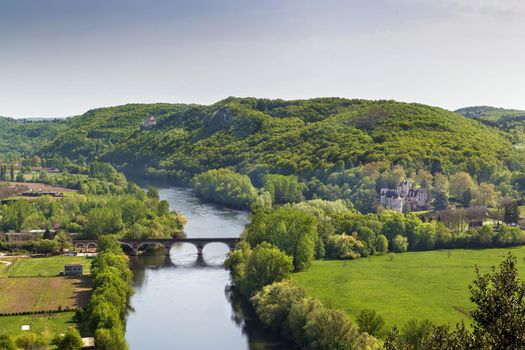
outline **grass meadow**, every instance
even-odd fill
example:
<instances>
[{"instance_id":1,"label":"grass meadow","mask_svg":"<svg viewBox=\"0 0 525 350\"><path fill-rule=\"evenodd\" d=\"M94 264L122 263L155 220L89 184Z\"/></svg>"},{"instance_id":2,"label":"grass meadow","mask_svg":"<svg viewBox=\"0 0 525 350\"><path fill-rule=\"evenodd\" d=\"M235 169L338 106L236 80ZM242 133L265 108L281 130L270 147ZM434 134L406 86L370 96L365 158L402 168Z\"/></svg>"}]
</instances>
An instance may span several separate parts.
<instances>
[{"instance_id":1,"label":"grass meadow","mask_svg":"<svg viewBox=\"0 0 525 350\"><path fill-rule=\"evenodd\" d=\"M82 264L84 274L90 274L91 259L83 256L54 256L52 257L30 258L10 258L0 257L0 277L17 277L40 276L57 276L60 272L64 271L64 264ZM10 263L12 264L1 263L2 261Z\"/></svg>"},{"instance_id":2,"label":"grass meadow","mask_svg":"<svg viewBox=\"0 0 525 350\"><path fill-rule=\"evenodd\" d=\"M0 329L3 333L15 337L25 332L21 330L22 325L29 325L30 329L29 332L38 334L41 337L48 343L54 335L64 333L69 328L73 327L83 330L87 327L83 324L79 324L74 320L75 312L64 312L61 313L38 315L6 316L0 317Z\"/></svg>"},{"instance_id":3,"label":"grass meadow","mask_svg":"<svg viewBox=\"0 0 525 350\"><path fill-rule=\"evenodd\" d=\"M468 288L475 276L474 266L479 266L480 270L485 272L505 258L509 251L517 256L520 276L525 277L525 247L506 249L464 250L450 250L406 253L389 256L375 256L356 260L316 261L308 271L294 274L293 277L309 290L310 295L317 297L327 305L343 310L354 320L363 309L373 309L383 316L388 327L396 324L401 326L410 319L428 319L435 324L456 323L464 320L469 325L469 311L474 307L469 299L470 293Z\"/></svg>"}]
</instances>

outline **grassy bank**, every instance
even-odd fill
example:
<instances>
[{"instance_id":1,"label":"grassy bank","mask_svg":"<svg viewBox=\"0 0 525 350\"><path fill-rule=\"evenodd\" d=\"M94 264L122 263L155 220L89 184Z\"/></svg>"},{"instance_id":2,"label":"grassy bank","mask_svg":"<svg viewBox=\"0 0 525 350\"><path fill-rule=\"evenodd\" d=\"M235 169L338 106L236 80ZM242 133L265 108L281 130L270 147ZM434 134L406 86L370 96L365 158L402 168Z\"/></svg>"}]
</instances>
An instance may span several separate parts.
<instances>
[{"instance_id":1,"label":"grassy bank","mask_svg":"<svg viewBox=\"0 0 525 350\"><path fill-rule=\"evenodd\" d=\"M525 247L509 249L459 250L422 252L398 254L392 256L377 256L350 261L316 261L308 271L294 274L294 278L307 288L311 294L329 305L342 310L355 320L362 309L374 309L384 317L388 326L395 324L401 325L413 318L431 320L434 324L453 323L468 319L468 313L472 306L469 300L470 294L468 288L474 277L474 266L478 265L483 271L488 271L489 267L498 264L506 255L509 250L518 257L518 267L521 275L525 277Z\"/></svg>"},{"instance_id":2,"label":"grassy bank","mask_svg":"<svg viewBox=\"0 0 525 350\"><path fill-rule=\"evenodd\" d=\"M60 272L64 271L64 264L82 264L84 274L90 274L91 259L81 256L52 256L54 257L32 258L12 258L14 259L0 257L0 261L9 262L12 264L0 263L0 277L15 277L38 276L57 276Z\"/></svg>"}]
</instances>

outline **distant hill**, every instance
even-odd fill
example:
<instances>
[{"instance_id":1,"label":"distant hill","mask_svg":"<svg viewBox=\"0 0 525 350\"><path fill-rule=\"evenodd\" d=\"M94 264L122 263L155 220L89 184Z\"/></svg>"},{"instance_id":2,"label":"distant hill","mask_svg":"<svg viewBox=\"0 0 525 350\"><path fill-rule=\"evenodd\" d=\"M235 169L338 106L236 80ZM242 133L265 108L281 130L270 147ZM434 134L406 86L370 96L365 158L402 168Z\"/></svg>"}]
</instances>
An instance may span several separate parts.
<instances>
[{"instance_id":1,"label":"distant hill","mask_svg":"<svg viewBox=\"0 0 525 350\"><path fill-rule=\"evenodd\" d=\"M21 120L10 118L0 117L0 153L14 152L27 153L31 153L40 147L44 141L58 136L59 132L63 130L63 125L58 120L39 122L25 122Z\"/></svg>"},{"instance_id":2,"label":"distant hill","mask_svg":"<svg viewBox=\"0 0 525 350\"><path fill-rule=\"evenodd\" d=\"M149 105L137 104L91 110L85 114L59 123L60 132L42 142L37 152L46 155L55 154L71 158L100 159L111 161L129 172L166 176L176 181L187 182L196 174L213 168L228 167L257 179L264 173L296 174L304 178L326 178L331 172L362 166L374 162L385 161L404 166L408 170L424 169L449 173L465 170L483 179L496 169L505 168L515 169L522 163L521 155L513 149L507 133L442 109L418 104L410 104L391 101L375 101L328 98L290 101L247 98L229 98L209 106L160 104ZM141 130L140 125L149 114L157 118L157 126L149 130Z\"/></svg>"},{"instance_id":3,"label":"distant hill","mask_svg":"<svg viewBox=\"0 0 525 350\"><path fill-rule=\"evenodd\" d=\"M515 143L525 143L525 111L521 110L508 109L485 106L476 106L474 107L468 107L457 110L456 112L466 117L474 119L490 126L496 127L509 133L512 135L512 141Z\"/></svg>"}]
</instances>

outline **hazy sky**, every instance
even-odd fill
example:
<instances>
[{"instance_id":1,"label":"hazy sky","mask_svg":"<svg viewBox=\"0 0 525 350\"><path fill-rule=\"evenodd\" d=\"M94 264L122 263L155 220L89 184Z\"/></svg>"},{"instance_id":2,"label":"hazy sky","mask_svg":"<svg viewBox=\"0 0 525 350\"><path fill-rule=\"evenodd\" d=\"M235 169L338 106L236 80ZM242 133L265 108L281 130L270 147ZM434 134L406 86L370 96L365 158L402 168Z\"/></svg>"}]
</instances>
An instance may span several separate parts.
<instances>
[{"instance_id":1,"label":"hazy sky","mask_svg":"<svg viewBox=\"0 0 525 350\"><path fill-rule=\"evenodd\" d=\"M0 116L68 116L82 113L91 108L135 102L180 102L211 103L229 96L248 96L293 99L326 96L375 99L390 99L431 104L450 109L482 104L525 109L525 0L166 0L0 0Z\"/></svg>"}]
</instances>

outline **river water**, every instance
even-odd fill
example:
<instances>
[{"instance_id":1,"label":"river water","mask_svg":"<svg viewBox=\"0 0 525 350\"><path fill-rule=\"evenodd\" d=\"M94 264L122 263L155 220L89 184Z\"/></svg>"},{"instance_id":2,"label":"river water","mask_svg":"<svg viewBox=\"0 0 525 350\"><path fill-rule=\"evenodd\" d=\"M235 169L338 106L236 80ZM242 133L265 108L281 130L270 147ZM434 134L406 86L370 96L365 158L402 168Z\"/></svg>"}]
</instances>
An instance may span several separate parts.
<instances>
[{"instance_id":1,"label":"river water","mask_svg":"<svg viewBox=\"0 0 525 350\"><path fill-rule=\"evenodd\" d=\"M135 293L131 299L132 310L128 313L126 335L131 350L195 350L206 349L227 350L260 349L287 350L292 348L277 336L265 330L245 304L229 290L229 275L222 265L229 248L219 243L205 245L202 260L198 260L196 248L189 244L181 244L173 247L168 255L144 256L134 258L133 265ZM180 212L189 220L184 229L187 237L238 237L249 219L247 212L235 210L204 202L197 198L192 190L176 187L159 188L160 198L168 201L172 209Z\"/></svg>"}]
</instances>

